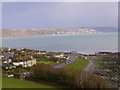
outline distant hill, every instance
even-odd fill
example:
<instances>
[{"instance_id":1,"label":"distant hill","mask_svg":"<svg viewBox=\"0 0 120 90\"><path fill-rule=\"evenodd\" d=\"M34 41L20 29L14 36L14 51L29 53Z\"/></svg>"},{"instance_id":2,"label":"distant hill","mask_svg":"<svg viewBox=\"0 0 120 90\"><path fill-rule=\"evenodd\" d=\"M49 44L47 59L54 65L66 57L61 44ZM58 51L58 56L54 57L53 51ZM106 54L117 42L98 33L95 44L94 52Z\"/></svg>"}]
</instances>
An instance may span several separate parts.
<instances>
[{"instance_id":1,"label":"distant hill","mask_svg":"<svg viewBox=\"0 0 120 90\"><path fill-rule=\"evenodd\" d=\"M97 27L93 29L97 30L95 31L104 32L118 32L118 29L114 27Z\"/></svg>"},{"instance_id":2,"label":"distant hill","mask_svg":"<svg viewBox=\"0 0 120 90\"><path fill-rule=\"evenodd\" d=\"M90 33L97 33L96 30L91 29L87 28L83 28L73 29L59 28L36 28L38 29L34 28L32 29L4 29L0 30L2 31L2 37L21 37L30 36L45 35L69 35L73 34L71 35L75 34Z\"/></svg>"},{"instance_id":3,"label":"distant hill","mask_svg":"<svg viewBox=\"0 0 120 90\"><path fill-rule=\"evenodd\" d=\"M111 27L98 27L92 28L86 27L82 27L80 28L40 28L26 29L4 29L0 30L0 34L2 31L2 35L0 35L0 37L21 37L30 36L45 35L64 35L62 34L67 35L75 34L90 33L96 33L103 32L101 33L108 32L117 32L118 31L117 28Z\"/></svg>"}]
</instances>

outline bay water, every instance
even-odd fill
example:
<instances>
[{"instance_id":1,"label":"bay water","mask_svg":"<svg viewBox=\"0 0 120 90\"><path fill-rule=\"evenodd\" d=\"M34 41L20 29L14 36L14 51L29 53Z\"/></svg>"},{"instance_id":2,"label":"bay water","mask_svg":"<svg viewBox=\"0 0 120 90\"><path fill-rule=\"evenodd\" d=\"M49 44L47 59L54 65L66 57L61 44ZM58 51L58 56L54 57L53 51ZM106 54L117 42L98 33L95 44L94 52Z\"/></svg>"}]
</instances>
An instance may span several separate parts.
<instances>
[{"instance_id":1,"label":"bay water","mask_svg":"<svg viewBox=\"0 0 120 90\"><path fill-rule=\"evenodd\" d=\"M2 39L2 47L19 48L17 49L24 48L28 48L41 50L52 51L56 51L65 52L76 51L80 53L85 53L87 54L94 53L102 51L104 51L117 52L118 50L118 33L114 32L115 33L104 33L88 34L72 35L50 35L42 36L26 37L22 37L6 38Z\"/></svg>"}]
</instances>

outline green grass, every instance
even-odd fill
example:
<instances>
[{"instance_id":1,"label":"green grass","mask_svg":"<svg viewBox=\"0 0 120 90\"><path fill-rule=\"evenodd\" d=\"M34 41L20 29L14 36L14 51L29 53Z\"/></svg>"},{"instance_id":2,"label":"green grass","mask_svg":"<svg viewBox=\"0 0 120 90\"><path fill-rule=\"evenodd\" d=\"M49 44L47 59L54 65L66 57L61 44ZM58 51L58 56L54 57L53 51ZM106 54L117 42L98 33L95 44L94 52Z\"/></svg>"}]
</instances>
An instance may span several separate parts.
<instances>
[{"instance_id":1,"label":"green grass","mask_svg":"<svg viewBox=\"0 0 120 90\"><path fill-rule=\"evenodd\" d=\"M2 88L56 88L56 90L57 90L61 87L60 86L55 84L43 82L39 83L31 81L25 80L23 80L12 78L3 77L2 82Z\"/></svg>"},{"instance_id":2,"label":"green grass","mask_svg":"<svg viewBox=\"0 0 120 90\"><path fill-rule=\"evenodd\" d=\"M52 65L57 63L50 61L46 61L40 60L42 61L37 61L37 63L40 63L43 64L41 63L46 64Z\"/></svg>"},{"instance_id":3,"label":"green grass","mask_svg":"<svg viewBox=\"0 0 120 90\"><path fill-rule=\"evenodd\" d=\"M53 61L49 61L48 58L43 57L35 59L37 60L37 63L49 64L50 65L57 64Z\"/></svg>"},{"instance_id":4,"label":"green grass","mask_svg":"<svg viewBox=\"0 0 120 90\"><path fill-rule=\"evenodd\" d=\"M36 58L37 61L42 61L40 60L45 61L49 60L45 57L39 57L41 58Z\"/></svg>"},{"instance_id":5,"label":"green grass","mask_svg":"<svg viewBox=\"0 0 120 90\"><path fill-rule=\"evenodd\" d=\"M56 88L56 90L60 89L61 86L56 84L43 82L39 83L31 81L25 80L23 80L12 78L3 77L2 82L2 87L5 88ZM65 66L63 68L74 71L75 70L83 70L87 65L89 63L88 60L85 59L81 57L78 57L76 61L75 61L70 64L68 64Z\"/></svg>"},{"instance_id":6,"label":"green grass","mask_svg":"<svg viewBox=\"0 0 120 90\"><path fill-rule=\"evenodd\" d=\"M81 57L78 57L77 60L71 63L64 66L64 68L72 70L83 70L87 65L89 63L88 60L85 59Z\"/></svg>"}]
</instances>

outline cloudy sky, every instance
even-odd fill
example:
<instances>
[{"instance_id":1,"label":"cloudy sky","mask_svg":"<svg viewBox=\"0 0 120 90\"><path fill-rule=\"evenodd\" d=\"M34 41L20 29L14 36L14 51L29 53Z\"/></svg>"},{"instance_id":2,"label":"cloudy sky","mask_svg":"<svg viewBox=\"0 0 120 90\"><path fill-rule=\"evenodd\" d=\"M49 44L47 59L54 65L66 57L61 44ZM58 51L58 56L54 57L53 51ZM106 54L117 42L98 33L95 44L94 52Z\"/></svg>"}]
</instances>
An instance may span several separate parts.
<instances>
[{"instance_id":1,"label":"cloudy sky","mask_svg":"<svg viewBox=\"0 0 120 90\"><path fill-rule=\"evenodd\" d=\"M77 2L21 2L17 3L13 2L3 2L2 5L2 27L5 28L55 28L59 28L80 27L117 27L118 21L118 4L114 2L100 2Z\"/></svg>"}]
</instances>

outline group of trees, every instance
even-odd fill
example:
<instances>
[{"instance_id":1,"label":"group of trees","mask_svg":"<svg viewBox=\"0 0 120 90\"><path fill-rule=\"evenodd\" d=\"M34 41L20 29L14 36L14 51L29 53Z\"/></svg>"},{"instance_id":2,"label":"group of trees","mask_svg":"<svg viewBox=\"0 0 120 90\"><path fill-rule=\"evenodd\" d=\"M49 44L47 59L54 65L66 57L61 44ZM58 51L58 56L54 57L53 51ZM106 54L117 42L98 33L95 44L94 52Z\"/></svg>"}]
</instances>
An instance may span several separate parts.
<instances>
[{"instance_id":1,"label":"group of trees","mask_svg":"<svg viewBox=\"0 0 120 90\"><path fill-rule=\"evenodd\" d=\"M22 56L23 55L19 55L9 58L13 60L11 61L17 61L15 62L19 61L17 62L21 61L24 61L32 59L30 55Z\"/></svg>"},{"instance_id":2,"label":"group of trees","mask_svg":"<svg viewBox=\"0 0 120 90\"><path fill-rule=\"evenodd\" d=\"M45 81L53 82L66 86L64 87L77 88L102 88L107 87L107 83L102 79L97 76L96 76L92 74L87 74L87 77L85 74L82 81L82 83L80 79L81 75L81 71L76 70L72 71L68 71L67 69L61 68L53 68L52 66L44 64L37 64L33 66L30 71L31 73L29 77L26 78L30 80L38 81L38 82L42 80Z\"/></svg>"}]
</instances>

